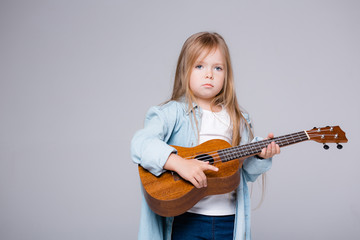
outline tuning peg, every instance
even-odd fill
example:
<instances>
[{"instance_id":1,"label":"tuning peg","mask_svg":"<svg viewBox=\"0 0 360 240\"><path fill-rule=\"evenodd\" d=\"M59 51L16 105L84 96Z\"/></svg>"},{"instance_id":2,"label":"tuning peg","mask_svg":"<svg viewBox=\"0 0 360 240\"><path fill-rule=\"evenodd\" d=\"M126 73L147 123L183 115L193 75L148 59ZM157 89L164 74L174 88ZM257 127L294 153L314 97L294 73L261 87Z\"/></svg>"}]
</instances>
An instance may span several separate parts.
<instances>
[{"instance_id":1,"label":"tuning peg","mask_svg":"<svg viewBox=\"0 0 360 240\"><path fill-rule=\"evenodd\" d=\"M324 143L323 149L324 148L326 150L330 149L329 148L329 146L328 145Z\"/></svg>"},{"instance_id":2,"label":"tuning peg","mask_svg":"<svg viewBox=\"0 0 360 240\"><path fill-rule=\"evenodd\" d=\"M337 148L340 149L344 148L343 147L341 144L337 144Z\"/></svg>"}]
</instances>

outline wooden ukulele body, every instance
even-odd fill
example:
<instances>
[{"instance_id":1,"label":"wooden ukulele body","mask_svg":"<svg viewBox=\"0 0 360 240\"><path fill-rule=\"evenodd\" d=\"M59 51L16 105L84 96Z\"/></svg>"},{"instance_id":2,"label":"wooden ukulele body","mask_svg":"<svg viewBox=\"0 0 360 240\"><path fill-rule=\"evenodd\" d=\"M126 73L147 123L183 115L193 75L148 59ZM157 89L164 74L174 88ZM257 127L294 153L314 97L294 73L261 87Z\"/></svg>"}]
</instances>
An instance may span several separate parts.
<instances>
[{"instance_id":1,"label":"wooden ukulele body","mask_svg":"<svg viewBox=\"0 0 360 240\"><path fill-rule=\"evenodd\" d=\"M195 188L190 182L186 181L173 172L167 171L157 177L146 170L139 165L139 172L141 181L144 189L143 193L150 208L156 213L162 216L176 216L185 212L197 203L201 199L206 196L227 193L236 189L240 182L240 173L239 169L242 165L243 160L233 160L235 161L221 162L217 151L221 149L231 148L230 144L224 140L214 139L192 148L172 146L178 150L178 155L184 158L201 158L211 153L211 157L215 160L212 164L220 169L216 172L212 171L205 171L207 178L207 188Z\"/></svg>"}]
</instances>

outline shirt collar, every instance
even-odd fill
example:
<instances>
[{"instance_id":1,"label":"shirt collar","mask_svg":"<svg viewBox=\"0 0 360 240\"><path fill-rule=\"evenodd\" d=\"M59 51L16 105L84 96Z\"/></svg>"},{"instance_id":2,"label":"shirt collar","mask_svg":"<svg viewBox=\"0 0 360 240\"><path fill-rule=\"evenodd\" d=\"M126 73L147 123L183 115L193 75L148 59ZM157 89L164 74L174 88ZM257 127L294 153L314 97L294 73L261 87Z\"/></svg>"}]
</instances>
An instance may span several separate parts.
<instances>
[{"instance_id":1,"label":"shirt collar","mask_svg":"<svg viewBox=\"0 0 360 240\"><path fill-rule=\"evenodd\" d=\"M180 98L179 101L180 103L181 101L184 112L188 115L191 113L192 109L190 108L189 107L187 100L186 101L185 96L184 96ZM195 112L200 111L201 113L201 109L196 102L192 102L192 106Z\"/></svg>"}]
</instances>

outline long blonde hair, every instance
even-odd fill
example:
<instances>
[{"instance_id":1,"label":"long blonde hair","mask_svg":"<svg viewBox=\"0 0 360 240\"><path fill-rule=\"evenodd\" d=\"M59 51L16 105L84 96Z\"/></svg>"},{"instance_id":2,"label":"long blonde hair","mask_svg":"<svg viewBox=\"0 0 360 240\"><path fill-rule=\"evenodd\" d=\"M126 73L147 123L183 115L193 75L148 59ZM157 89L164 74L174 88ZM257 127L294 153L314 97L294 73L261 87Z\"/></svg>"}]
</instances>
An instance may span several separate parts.
<instances>
[{"instance_id":1,"label":"long blonde hair","mask_svg":"<svg viewBox=\"0 0 360 240\"><path fill-rule=\"evenodd\" d=\"M235 90L235 86L232 66L228 47L222 36L215 32L199 32L189 37L185 42L182 48L178 59L175 76L172 95L170 100L180 100L183 96L187 100L190 111L194 113L193 102L196 102L193 94L189 86L191 71L195 62L204 51L208 54L217 49L222 53L225 61L225 76L223 88L213 100L211 105L221 105L225 107L229 114L233 129L232 132L232 145L235 146L239 145L241 140L241 133L245 128L249 134L248 141L253 140L253 134L251 126L243 116L238 103ZM258 208L262 203L264 199L266 180L266 176L265 172L262 176L262 191L260 203L256 208ZM199 126L196 121L196 126Z\"/></svg>"},{"instance_id":2,"label":"long blonde hair","mask_svg":"<svg viewBox=\"0 0 360 240\"><path fill-rule=\"evenodd\" d=\"M234 146L239 145L241 138L241 132L244 127L248 129L250 139L252 139L253 135L249 125L241 113L235 92L233 72L228 46L222 36L214 32L199 32L189 37L185 42L182 48L178 59L175 76L172 95L170 100L178 100L184 96L188 103L189 109L193 111L193 102L195 102L195 98L189 86L190 76L193 66L200 55L205 51L207 54L217 49L222 53L225 61L225 79L223 88L213 100L213 105L221 105L225 107L228 112L233 128L233 132L232 145Z\"/></svg>"}]
</instances>

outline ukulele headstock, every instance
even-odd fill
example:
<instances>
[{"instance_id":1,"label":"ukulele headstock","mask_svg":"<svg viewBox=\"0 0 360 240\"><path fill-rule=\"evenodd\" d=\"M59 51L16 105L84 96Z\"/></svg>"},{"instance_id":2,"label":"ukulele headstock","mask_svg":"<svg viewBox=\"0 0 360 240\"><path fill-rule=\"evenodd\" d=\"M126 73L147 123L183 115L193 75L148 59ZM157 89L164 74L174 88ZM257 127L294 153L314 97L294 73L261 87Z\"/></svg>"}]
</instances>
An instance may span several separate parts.
<instances>
[{"instance_id":1,"label":"ukulele headstock","mask_svg":"<svg viewBox=\"0 0 360 240\"><path fill-rule=\"evenodd\" d=\"M313 129L306 131L307 134L310 140L313 140L317 142L325 144L324 145L324 149L329 149L329 146L325 143L336 143L338 149L342 149L342 145L339 143L344 143L348 142L348 139L347 139L344 131L338 126L329 126L321 128L314 127Z\"/></svg>"}]
</instances>

